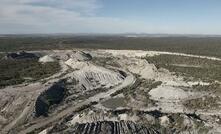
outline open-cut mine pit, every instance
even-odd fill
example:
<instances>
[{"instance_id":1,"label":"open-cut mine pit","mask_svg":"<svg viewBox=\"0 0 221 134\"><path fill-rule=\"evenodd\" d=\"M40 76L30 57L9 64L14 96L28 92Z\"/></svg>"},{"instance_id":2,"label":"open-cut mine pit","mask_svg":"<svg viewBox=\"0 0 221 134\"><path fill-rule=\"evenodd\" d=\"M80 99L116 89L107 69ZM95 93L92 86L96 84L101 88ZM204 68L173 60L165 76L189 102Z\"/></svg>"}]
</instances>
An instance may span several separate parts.
<instances>
[{"instance_id":1,"label":"open-cut mine pit","mask_svg":"<svg viewBox=\"0 0 221 134\"><path fill-rule=\"evenodd\" d=\"M132 133L137 134L182 133L221 133L221 104L219 96L220 82L215 76L216 81L205 81L199 78L192 78L187 79L187 75L178 72L174 69L174 63L167 63L165 67L162 60L162 64L155 65L154 56L158 56L164 54L176 56L184 56L208 60L220 62L220 59L210 57L164 52L133 50L81 50L45 50L41 55L38 62L43 65L49 63L58 62L61 69L48 77L37 80L3 87L0 91L0 129L2 134L12 134L16 133L21 134L31 133L50 134L61 133L70 134L74 133L79 134L125 134ZM178 70L191 68L200 69L192 65L187 65L183 66L183 63L179 63ZM27 57L18 54L28 55L25 53L7 55L8 58L14 58ZM175 70L174 72L167 69L170 68ZM41 54L41 51L36 52ZM29 54L32 58L34 56ZM169 68L169 65L173 66Z\"/></svg>"}]
</instances>

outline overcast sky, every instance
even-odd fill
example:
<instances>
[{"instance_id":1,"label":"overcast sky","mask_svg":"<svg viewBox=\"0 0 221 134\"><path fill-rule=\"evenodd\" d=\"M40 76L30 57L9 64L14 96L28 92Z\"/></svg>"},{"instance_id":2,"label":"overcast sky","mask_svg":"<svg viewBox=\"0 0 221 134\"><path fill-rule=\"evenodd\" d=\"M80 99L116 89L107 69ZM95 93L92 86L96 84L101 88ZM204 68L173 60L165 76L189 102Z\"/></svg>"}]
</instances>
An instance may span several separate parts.
<instances>
[{"instance_id":1,"label":"overcast sky","mask_svg":"<svg viewBox=\"0 0 221 134\"><path fill-rule=\"evenodd\" d=\"M221 34L221 0L0 0L0 34L16 34L23 33L21 34L34 33L149 33L192 34Z\"/></svg>"}]
</instances>

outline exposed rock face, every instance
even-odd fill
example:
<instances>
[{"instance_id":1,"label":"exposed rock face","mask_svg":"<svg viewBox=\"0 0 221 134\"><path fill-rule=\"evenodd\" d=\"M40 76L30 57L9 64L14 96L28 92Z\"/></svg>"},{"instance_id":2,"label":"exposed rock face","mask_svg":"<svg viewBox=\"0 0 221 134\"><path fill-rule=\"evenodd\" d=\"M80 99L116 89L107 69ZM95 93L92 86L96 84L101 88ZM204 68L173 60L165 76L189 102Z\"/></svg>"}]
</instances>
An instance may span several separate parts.
<instances>
[{"instance_id":1,"label":"exposed rock face","mask_svg":"<svg viewBox=\"0 0 221 134\"><path fill-rule=\"evenodd\" d=\"M88 63L86 62L77 61L76 59L72 58L68 59L65 63L66 64L72 68L75 69L81 69L85 67L86 66L88 66Z\"/></svg>"},{"instance_id":2,"label":"exposed rock face","mask_svg":"<svg viewBox=\"0 0 221 134\"><path fill-rule=\"evenodd\" d=\"M56 60L51 57L52 56L47 55L42 57L39 59L39 62L44 63L50 62L54 62Z\"/></svg>"},{"instance_id":3,"label":"exposed rock face","mask_svg":"<svg viewBox=\"0 0 221 134\"><path fill-rule=\"evenodd\" d=\"M142 59L131 58L127 60L121 60L119 64L122 66L126 67L130 72L137 74L139 74L142 78L147 79L151 79L156 78L158 74L157 73L157 67L156 69L155 65L148 63L146 60Z\"/></svg>"},{"instance_id":4,"label":"exposed rock face","mask_svg":"<svg viewBox=\"0 0 221 134\"><path fill-rule=\"evenodd\" d=\"M121 122L113 121L103 121L101 122L97 122L81 124L76 124L73 128L66 130L60 133L73 134L73 133L76 134L158 134L159 132L155 129L151 127L146 127L139 124L135 124L134 122L128 121L119 121Z\"/></svg>"},{"instance_id":5,"label":"exposed rock face","mask_svg":"<svg viewBox=\"0 0 221 134\"><path fill-rule=\"evenodd\" d=\"M16 60L23 59L38 59L39 58L36 54L30 53L29 53L22 51L23 52L14 53L10 53L5 56L4 59L18 59Z\"/></svg>"},{"instance_id":6,"label":"exposed rock face","mask_svg":"<svg viewBox=\"0 0 221 134\"><path fill-rule=\"evenodd\" d=\"M65 87L63 81L59 82L53 85L47 90L44 92L37 98L35 106L35 110L36 114L35 112L36 117L40 116L44 115L42 116L47 116L48 111L51 105L60 103L64 97L65 93Z\"/></svg>"},{"instance_id":7,"label":"exposed rock face","mask_svg":"<svg viewBox=\"0 0 221 134\"><path fill-rule=\"evenodd\" d=\"M91 90L101 88L109 88L117 85L121 83L122 83L126 76L126 75L122 70L121 72L115 71L91 64L90 62L76 61L75 59L71 58L69 60L64 63L72 68L78 70L74 72L74 76L76 80L77 79L82 86L83 84L83 89L81 90Z\"/></svg>"},{"instance_id":8,"label":"exposed rock face","mask_svg":"<svg viewBox=\"0 0 221 134\"><path fill-rule=\"evenodd\" d=\"M161 118L160 116L160 121L161 125L167 127L169 125L170 121L168 117L166 116L162 116Z\"/></svg>"},{"instance_id":9,"label":"exposed rock face","mask_svg":"<svg viewBox=\"0 0 221 134\"><path fill-rule=\"evenodd\" d=\"M79 61L87 61L92 60L92 56L88 53L86 53L82 51L77 51L76 53L72 55L72 58L74 58Z\"/></svg>"},{"instance_id":10,"label":"exposed rock face","mask_svg":"<svg viewBox=\"0 0 221 134\"><path fill-rule=\"evenodd\" d=\"M123 81L125 77L124 77L118 73L111 70L109 70L102 68L96 68L92 66L93 67L86 67L86 68L79 71L76 71L74 75L75 75L75 77L80 83L82 85L88 90L91 90L101 88L101 87L108 88L115 86L123 82Z\"/></svg>"}]
</instances>

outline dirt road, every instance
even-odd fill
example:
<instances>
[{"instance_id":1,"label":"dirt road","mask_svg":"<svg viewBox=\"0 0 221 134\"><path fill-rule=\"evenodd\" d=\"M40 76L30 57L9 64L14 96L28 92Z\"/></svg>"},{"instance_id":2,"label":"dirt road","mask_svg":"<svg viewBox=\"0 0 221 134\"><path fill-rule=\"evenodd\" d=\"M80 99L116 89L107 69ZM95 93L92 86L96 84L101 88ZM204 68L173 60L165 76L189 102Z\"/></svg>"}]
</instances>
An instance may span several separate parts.
<instances>
[{"instance_id":1,"label":"dirt road","mask_svg":"<svg viewBox=\"0 0 221 134\"><path fill-rule=\"evenodd\" d=\"M88 105L92 102L98 101L103 98L109 97L111 94L128 86L130 86L134 84L136 80L136 78L130 73L128 73L128 76L127 76L122 84L118 86L113 88L106 92L100 93L92 97L91 97L84 101L80 103L77 104L79 105L76 105L65 110L54 116L46 118L42 120L40 120L33 125L29 127L24 130L19 132L19 134L23 134L31 132L35 130L43 127L62 118L63 117L71 114L75 111L83 106Z\"/></svg>"}]
</instances>

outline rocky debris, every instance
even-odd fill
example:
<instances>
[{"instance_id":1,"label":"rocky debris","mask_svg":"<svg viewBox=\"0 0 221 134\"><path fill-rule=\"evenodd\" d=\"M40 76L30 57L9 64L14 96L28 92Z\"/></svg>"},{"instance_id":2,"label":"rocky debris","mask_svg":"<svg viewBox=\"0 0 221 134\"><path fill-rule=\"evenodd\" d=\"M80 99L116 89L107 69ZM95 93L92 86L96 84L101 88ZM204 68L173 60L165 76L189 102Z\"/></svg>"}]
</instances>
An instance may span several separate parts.
<instances>
[{"instance_id":1,"label":"rocky debris","mask_svg":"<svg viewBox=\"0 0 221 134\"><path fill-rule=\"evenodd\" d=\"M77 61L76 59L72 58L69 59L64 63L74 69L81 69L85 67L86 66L88 66L88 63L86 62Z\"/></svg>"},{"instance_id":2,"label":"rocky debris","mask_svg":"<svg viewBox=\"0 0 221 134\"><path fill-rule=\"evenodd\" d=\"M115 71L98 66L91 64L93 63L88 62L84 62L75 60L75 59L72 58L65 62L65 63L71 67L72 68L78 70L74 72L74 78L81 84L84 89L82 90L91 90L101 88L109 88L117 85L121 83L122 83L125 78L126 74L122 72L120 73L119 71Z\"/></svg>"},{"instance_id":3,"label":"rocky debris","mask_svg":"<svg viewBox=\"0 0 221 134\"><path fill-rule=\"evenodd\" d=\"M167 116L163 116L161 117L160 118L160 123L162 126L167 127L170 123L170 121L168 117Z\"/></svg>"},{"instance_id":4,"label":"rocky debris","mask_svg":"<svg viewBox=\"0 0 221 134\"><path fill-rule=\"evenodd\" d=\"M47 134L48 132L48 130L46 129L42 131L38 134Z\"/></svg>"},{"instance_id":5,"label":"rocky debris","mask_svg":"<svg viewBox=\"0 0 221 134\"><path fill-rule=\"evenodd\" d=\"M157 69L153 64L149 64L146 60L142 59L132 58L125 60L122 59L119 63L121 66L125 67L131 72L137 74L141 76L141 78L148 79L152 79L156 77L157 77Z\"/></svg>"},{"instance_id":6,"label":"rocky debris","mask_svg":"<svg viewBox=\"0 0 221 134\"><path fill-rule=\"evenodd\" d=\"M24 51L21 52L13 53L9 53L2 59L11 59L15 60L26 59L37 59L40 57L33 53L28 53Z\"/></svg>"},{"instance_id":7,"label":"rocky debris","mask_svg":"<svg viewBox=\"0 0 221 134\"><path fill-rule=\"evenodd\" d=\"M133 122L129 121L118 121L120 122L114 121L104 121L100 122L95 122L89 123L77 124L71 128L64 130L61 132L58 133L74 134L72 133L79 134L159 134L160 132L154 128L152 127L147 127L140 124L137 124ZM49 132L49 134L51 133L53 132Z\"/></svg>"},{"instance_id":8,"label":"rocky debris","mask_svg":"<svg viewBox=\"0 0 221 134\"><path fill-rule=\"evenodd\" d=\"M138 75L142 78L147 80L152 79L153 79L156 81L162 81L163 86L164 85L173 86L183 86L187 87L192 86L190 85L184 81L183 82L183 78L181 77L174 76L172 73L165 69L161 68L157 68L154 64L150 64L147 60L138 58L131 57L133 58L123 57L121 57L118 61L119 64L126 69L127 69L131 72Z\"/></svg>"},{"instance_id":9,"label":"rocky debris","mask_svg":"<svg viewBox=\"0 0 221 134\"><path fill-rule=\"evenodd\" d=\"M57 83L53 84L50 88L39 95L36 101L35 106L35 116L38 117L44 115L42 116L46 116L48 115L48 111L50 107L51 106L55 104L59 104L63 99L65 95L65 88L64 81L60 81Z\"/></svg>"},{"instance_id":10,"label":"rocky debris","mask_svg":"<svg viewBox=\"0 0 221 134\"><path fill-rule=\"evenodd\" d=\"M39 59L39 62L44 63L50 62L54 62L55 60L55 59L48 55L44 56Z\"/></svg>"},{"instance_id":11,"label":"rocky debris","mask_svg":"<svg viewBox=\"0 0 221 134\"><path fill-rule=\"evenodd\" d=\"M93 109L82 111L81 113L77 114L76 114L72 117L69 120L66 124L69 126L72 126L76 124L92 123L94 122L111 121L122 121L120 120L128 121L139 122L141 118L135 113L132 111L128 109L123 109L111 110L107 110L107 111L103 109L97 108L99 109L95 109L91 108Z\"/></svg>"},{"instance_id":12,"label":"rocky debris","mask_svg":"<svg viewBox=\"0 0 221 134\"><path fill-rule=\"evenodd\" d=\"M99 50L102 52L108 54L112 54L114 56L119 56L134 57L144 57L148 54L147 51L139 50L116 50L118 51L114 50Z\"/></svg>"},{"instance_id":13,"label":"rocky debris","mask_svg":"<svg viewBox=\"0 0 221 134\"><path fill-rule=\"evenodd\" d=\"M117 85L124 81L124 77L117 73L111 71L88 68L89 69L85 68L87 69L76 71L74 74L75 77L83 87L85 87L86 90L91 90L103 87L104 88L109 88Z\"/></svg>"},{"instance_id":14,"label":"rocky debris","mask_svg":"<svg viewBox=\"0 0 221 134\"><path fill-rule=\"evenodd\" d=\"M88 61L92 60L92 56L88 53L82 51L78 51L72 55L70 56L73 58L74 58L79 61Z\"/></svg>"}]
</instances>

